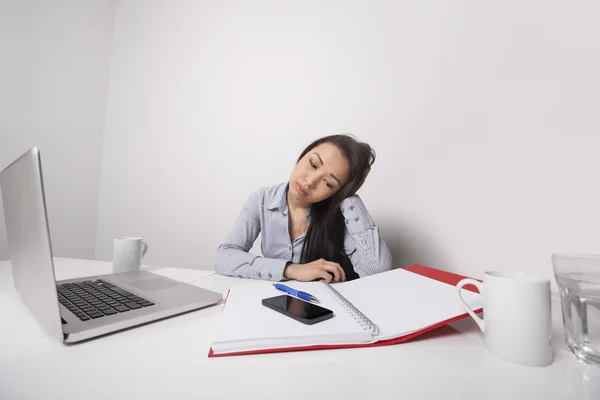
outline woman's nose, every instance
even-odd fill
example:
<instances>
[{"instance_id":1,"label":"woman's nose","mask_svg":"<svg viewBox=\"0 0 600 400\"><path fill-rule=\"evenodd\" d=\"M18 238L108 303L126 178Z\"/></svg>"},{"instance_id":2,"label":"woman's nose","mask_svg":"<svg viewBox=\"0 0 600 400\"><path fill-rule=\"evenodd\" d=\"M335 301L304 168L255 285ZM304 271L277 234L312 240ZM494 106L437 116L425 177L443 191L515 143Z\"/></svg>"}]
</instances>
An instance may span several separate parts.
<instances>
[{"instance_id":1,"label":"woman's nose","mask_svg":"<svg viewBox=\"0 0 600 400\"><path fill-rule=\"evenodd\" d=\"M306 177L306 182L307 186L311 187L316 180L315 178L316 178L314 174L308 174Z\"/></svg>"},{"instance_id":2,"label":"woman's nose","mask_svg":"<svg viewBox=\"0 0 600 400\"><path fill-rule=\"evenodd\" d=\"M314 183L318 182L322 175L320 171L315 171L313 170L308 173L305 179L306 180L306 184L310 187L312 187Z\"/></svg>"}]
</instances>

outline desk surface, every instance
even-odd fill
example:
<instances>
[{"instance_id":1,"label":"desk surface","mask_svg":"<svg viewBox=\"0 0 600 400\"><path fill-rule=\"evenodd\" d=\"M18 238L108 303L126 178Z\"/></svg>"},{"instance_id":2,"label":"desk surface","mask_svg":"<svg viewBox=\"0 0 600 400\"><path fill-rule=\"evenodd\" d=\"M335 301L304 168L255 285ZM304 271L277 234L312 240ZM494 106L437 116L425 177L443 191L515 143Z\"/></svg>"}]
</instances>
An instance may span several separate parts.
<instances>
[{"instance_id":1,"label":"desk surface","mask_svg":"<svg viewBox=\"0 0 600 400\"><path fill-rule=\"evenodd\" d=\"M213 333L218 325L221 305L131 329L75 345L64 345L43 332L20 301L12 283L12 275L9 262L0 262L0 398L59 398L63 399L124 398L282 398L282 392L288 398L350 398L537 399L600 399L600 368L578 362L564 348L559 303L553 302L555 359L551 366L539 368L518 366L494 357L484 348L481 334L473 321L466 319L425 335L420 339L394 346L340 350L329 350L216 358L207 357ZM209 271L146 267L150 271L225 294L232 283L249 281L216 275ZM112 272L110 263L80 260L56 259L57 280Z\"/></svg>"}]
</instances>

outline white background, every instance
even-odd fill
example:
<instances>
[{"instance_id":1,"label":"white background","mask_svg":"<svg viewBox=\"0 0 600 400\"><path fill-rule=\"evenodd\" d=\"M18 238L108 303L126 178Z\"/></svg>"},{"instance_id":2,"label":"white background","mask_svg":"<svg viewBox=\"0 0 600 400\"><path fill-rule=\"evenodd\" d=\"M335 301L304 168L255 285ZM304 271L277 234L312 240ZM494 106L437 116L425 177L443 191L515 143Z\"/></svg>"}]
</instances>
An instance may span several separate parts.
<instances>
[{"instance_id":1,"label":"white background","mask_svg":"<svg viewBox=\"0 0 600 400\"><path fill-rule=\"evenodd\" d=\"M361 195L391 249L396 267L419 263L478 277L489 269L519 269L542 275L551 275L550 254L555 251L600 252L600 158L597 151L600 146L600 46L599 3L591 1L491 1L487 2L415 1L129 1L115 1L113 19L105 18L113 3L85 3L100 17L76 24L86 13L65 12L61 26L71 34L47 45L47 63L89 51L86 63L74 66L68 75L79 74L70 84L80 93L73 108L68 103L46 138L48 190L54 190L52 232L56 243L73 243L56 249L60 256L88 255L111 260L113 236L140 235L150 244L145 263L168 266L213 269L216 248L225 237L251 190L286 180L304 146L322 135L350 131L376 148L378 158ZM38 93L9 80L21 103L0 98L14 114L27 113L30 103L43 98L40 114L55 115L54 85ZM16 118L8 130L2 122L2 162L9 156L5 142L15 139L23 121ZM40 68L40 84L47 85L63 72L27 63L32 68ZM64 143L83 132L87 135L79 155ZM47 126L33 113L27 131L36 136ZM44 31L53 32L25 12L20 17ZM66 39L80 38L94 28L93 38L75 46ZM45 19L56 10L35 5ZM14 23L5 29L18 32L22 25ZM82 225L81 232L72 230L73 220ZM16 64L14 74L22 74L21 64ZM70 202L82 209L71 212ZM87 185L72 183L77 177Z\"/></svg>"},{"instance_id":2,"label":"white background","mask_svg":"<svg viewBox=\"0 0 600 400\"><path fill-rule=\"evenodd\" d=\"M114 7L114 1L80 0L0 0L0 171L33 145L39 147L42 159L47 203L54 252L58 255L94 259L102 147ZM0 210L0 260L9 259L3 214Z\"/></svg>"}]
</instances>

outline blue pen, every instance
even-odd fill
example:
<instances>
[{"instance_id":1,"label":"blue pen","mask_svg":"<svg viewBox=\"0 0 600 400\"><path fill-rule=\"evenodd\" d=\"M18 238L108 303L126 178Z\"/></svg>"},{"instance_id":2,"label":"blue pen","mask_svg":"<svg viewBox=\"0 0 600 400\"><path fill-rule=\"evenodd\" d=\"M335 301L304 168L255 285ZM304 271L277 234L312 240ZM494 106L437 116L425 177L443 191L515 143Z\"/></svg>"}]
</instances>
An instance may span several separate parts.
<instances>
[{"instance_id":1,"label":"blue pen","mask_svg":"<svg viewBox=\"0 0 600 400\"><path fill-rule=\"evenodd\" d=\"M277 283L272 285L277 289L288 293L303 300L311 302L312 301L319 303L319 301L316 297L311 295L308 293L296 290L282 284Z\"/></svg>"}]
</instances>

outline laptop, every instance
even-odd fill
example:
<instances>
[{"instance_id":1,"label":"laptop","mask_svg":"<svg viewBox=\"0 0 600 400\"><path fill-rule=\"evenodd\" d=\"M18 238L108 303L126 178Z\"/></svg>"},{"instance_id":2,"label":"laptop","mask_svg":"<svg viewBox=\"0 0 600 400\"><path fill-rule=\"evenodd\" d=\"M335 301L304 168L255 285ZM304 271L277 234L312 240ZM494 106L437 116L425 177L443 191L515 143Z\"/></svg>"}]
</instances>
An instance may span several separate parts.
<instances>
[{"instance_id":1,"label":"laptop","mask_svg":"<svg viewBox=\"0 0 600 400\"><path fill-rule=\"evenodd\" d=\"M14 284L23 302L45 330L57 339L66 343L74 343L168 317L217 304L223 300L221 294L166 278L143 270L59 281L55 279L53 256L44 189L40 152L38 148L33 147L0 172L0 184Z\"/></svg>"}]
</instances>

